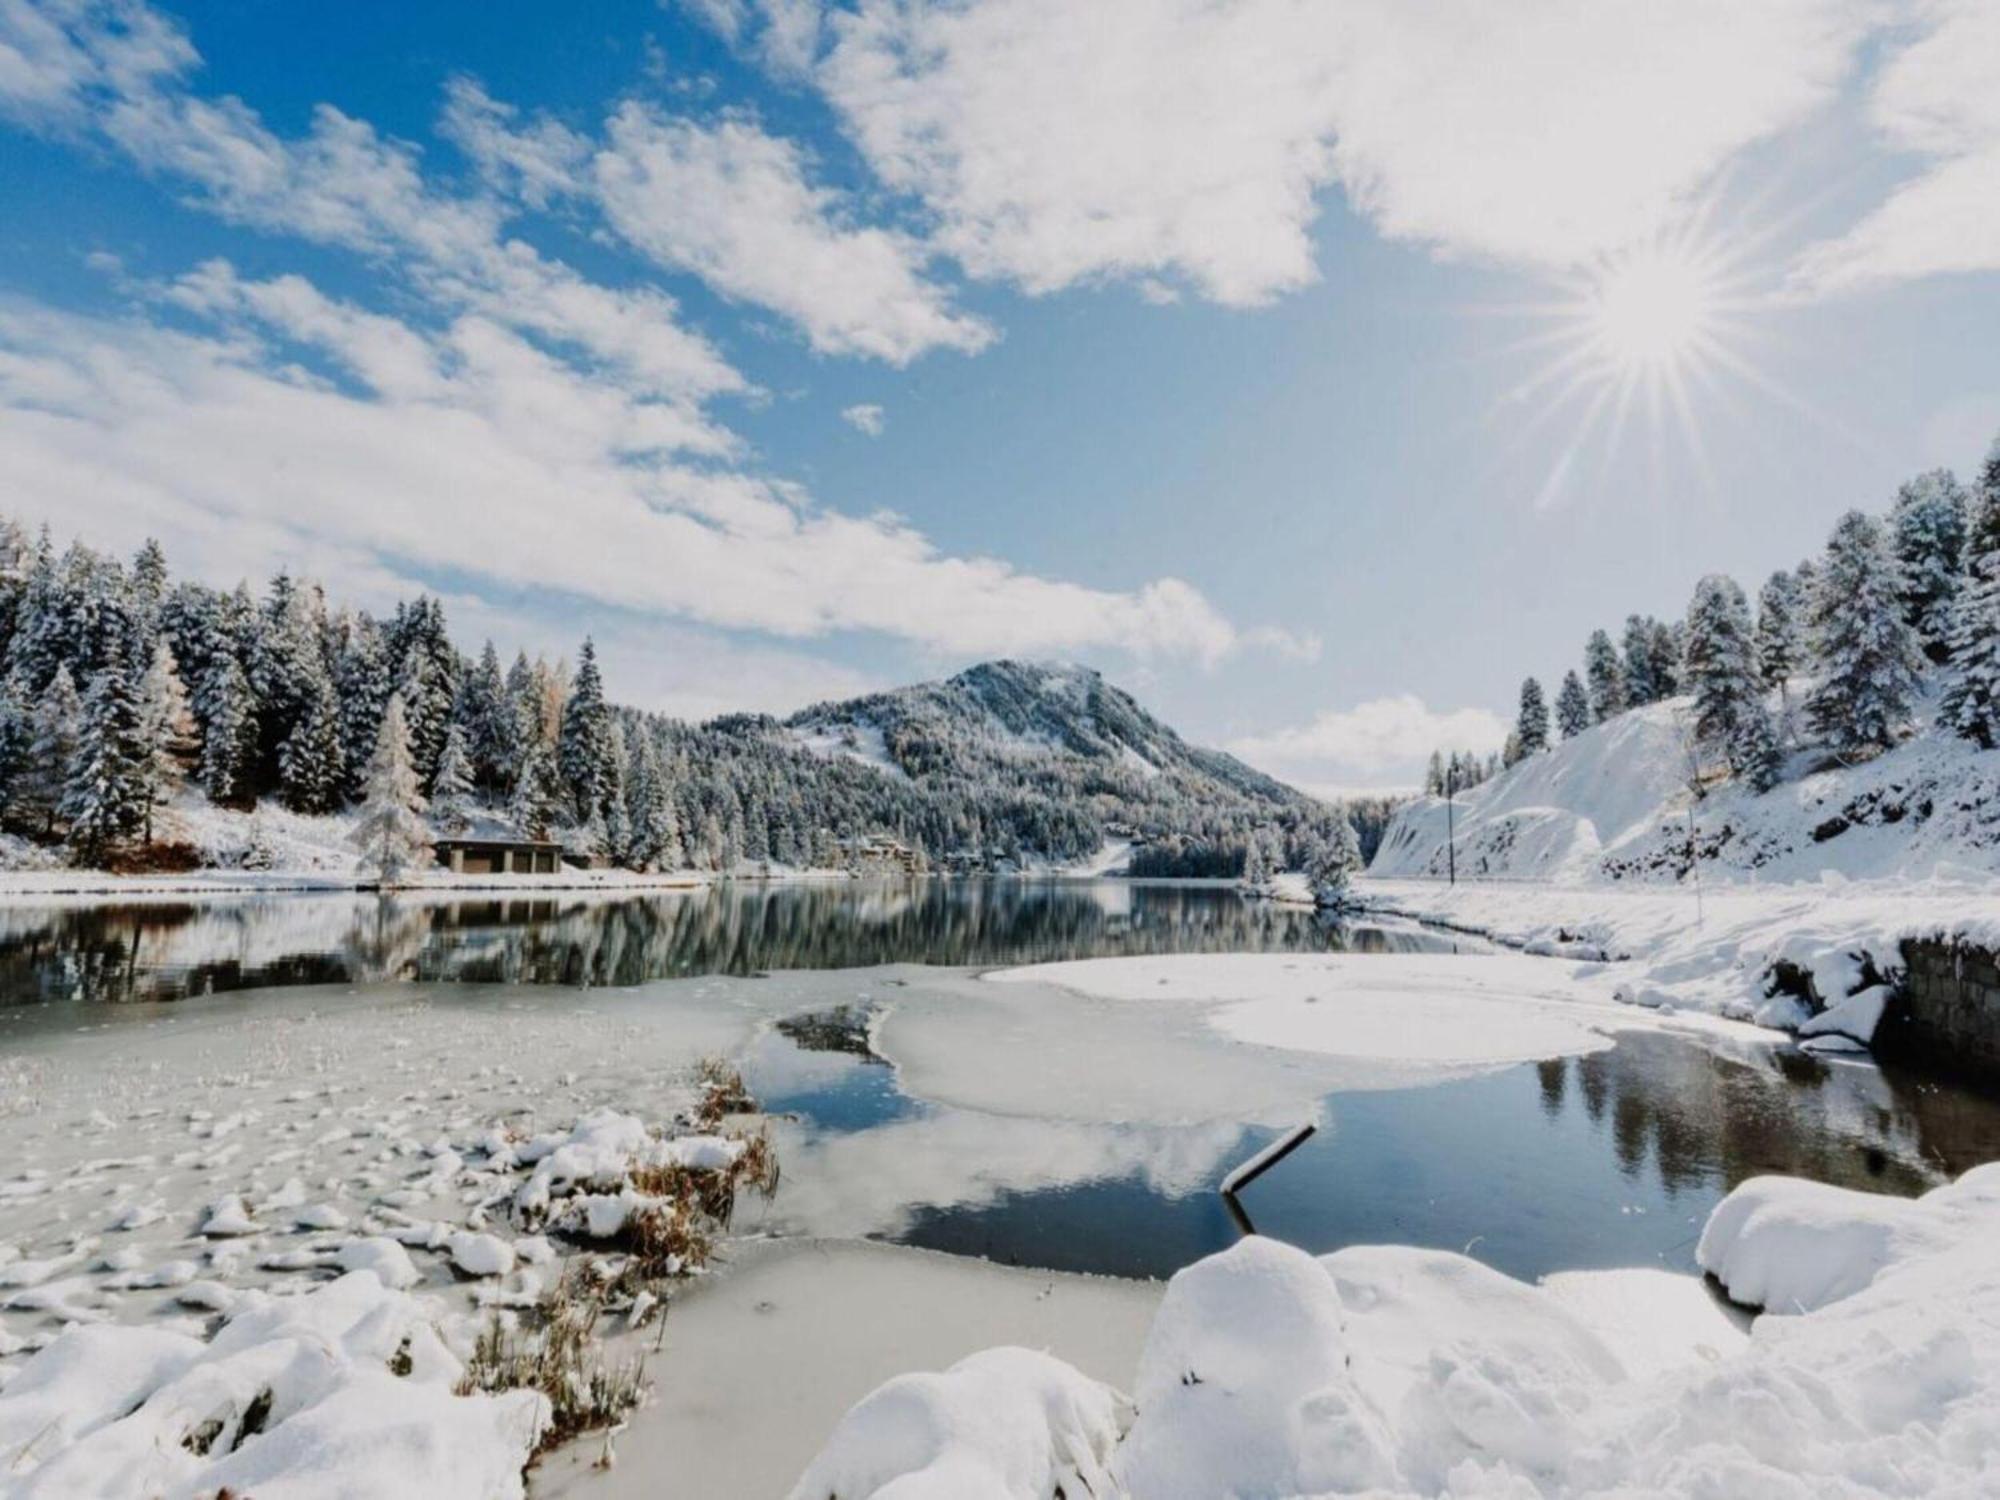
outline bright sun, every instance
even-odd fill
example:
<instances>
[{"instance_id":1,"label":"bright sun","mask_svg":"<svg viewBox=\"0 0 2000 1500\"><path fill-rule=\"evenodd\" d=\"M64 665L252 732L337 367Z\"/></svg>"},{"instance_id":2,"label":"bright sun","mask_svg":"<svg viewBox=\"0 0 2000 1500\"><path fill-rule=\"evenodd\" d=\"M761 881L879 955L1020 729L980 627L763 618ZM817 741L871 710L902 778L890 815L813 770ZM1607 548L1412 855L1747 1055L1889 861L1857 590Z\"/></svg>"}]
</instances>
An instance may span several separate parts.
<instances>
[{"instance_id":1,"label":"bright sun","mask_svg":"<svg viewBox=\"0 0 2000 1500\"><path fill-rule=\"evenodd\" d=\"M1657 247L1637 253L1605 269L1589 296L1590 338L1607 361L1629 374L1672 370L1695 352L1711 329L1716 297L1710 277L1700 258L1675 248Z\"/></svg>"}]
</instances>

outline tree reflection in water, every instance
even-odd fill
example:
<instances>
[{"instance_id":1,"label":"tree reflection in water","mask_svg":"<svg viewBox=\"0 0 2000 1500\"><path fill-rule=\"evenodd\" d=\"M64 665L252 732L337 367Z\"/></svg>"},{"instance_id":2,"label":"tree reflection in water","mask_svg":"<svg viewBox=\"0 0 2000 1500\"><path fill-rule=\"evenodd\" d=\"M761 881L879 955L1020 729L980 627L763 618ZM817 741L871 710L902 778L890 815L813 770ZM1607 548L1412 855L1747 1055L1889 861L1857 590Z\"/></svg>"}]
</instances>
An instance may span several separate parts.
<instances>
[{"instance_id":1,"label":"tree reflection in water","mask_svg":"<svg viewBox=\"0 0 2000 1500\"><path fill-rule=\"evenodd\" d=\"M1120 954L1264 951L1447 951L1479 945L1418 931L1338 924L1306 909L1244 900L1227 887L1116 881L915 880L777 885L730 883L704 890L609 898L579 894L510 895L479 899L307 894L49 907L12 906L0 911L0 1003L74 999L148 1001L253 986L408 979L579 985L631 985L655 978L782 969L832 969L902 962L954 965L1006 964Z\"/></svg>"}]
</instances>

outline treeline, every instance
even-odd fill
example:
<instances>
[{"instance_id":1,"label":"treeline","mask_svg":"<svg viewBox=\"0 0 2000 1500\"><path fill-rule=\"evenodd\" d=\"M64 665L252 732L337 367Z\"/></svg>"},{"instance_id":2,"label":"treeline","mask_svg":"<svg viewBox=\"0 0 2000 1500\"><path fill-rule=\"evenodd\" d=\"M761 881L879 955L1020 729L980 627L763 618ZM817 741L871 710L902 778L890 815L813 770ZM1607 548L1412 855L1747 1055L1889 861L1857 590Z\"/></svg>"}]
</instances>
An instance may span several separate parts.
<instances>
[{"instance_id":1,"label":"treeline","mask_svg":"<svg viewBox=\"0 0 2000 1500\"><path fill-rule=\"evenodd\" d=\"M1853 509L1838 520L1822 552L1766 579L1753 606L1737 580L1719 573L1701 579L1682 620L1629 616L1617 644L1604 629L1588 637L1581 666L1564 674L1552 711L1539 681L1522 683L1516 722L1500 758L1508 766L1547 749L1553 732L1566 739L1632 708L1683 694L1689 696L1693 778L1734 777L1757 792L1780 779L1786 752L1808 741L1845 760L1874 755L1910 734L1918 702L1935 693L1934 730L1991 750L2000 744L2000 440L1969 487L1946 468L1929 471L1903 484L1886 516ZM1433 757L1433 790L1441 790L1447 764ZM1793 683L1805 685L1801 702L1792 703Z\"/></svg>"},{"instance_id":2,"label":"treeline","mask_svg":"<svg viewBox=\"0 0 2000 1500\"><path fill-rule=\"evenodd\" d=\"M259 593L172 579L161 547L150 541L128 562L76 542L58 554L45 527L32 541L16 523L0 521L0 825L92 865L141 864L165 856L162 811L190 784L219 806L249 810L267 798L303 815L345 812L361 801L391 699L401 705L409 767L435 827L558 838L573 853L639 870L787 865L840 868L868 837L897 838L922 862L983 870L1088 857L1115 831L1142 839L1150 867L1164 873L1236 872L1254 830L1301 850L1330 834L1333 814L1286 788L1224 784L1203 771L1146 777L1112 756L971 754L898 775L850 756L811 753L777 720L743 714L694 725L610 703L592 643L584 641L572 667L519 653L505 663L490 641L474 656L453 645L442 604L423 596L382 617L332 604L317 585L281 572Z\"/></svg>"}]
</instances>

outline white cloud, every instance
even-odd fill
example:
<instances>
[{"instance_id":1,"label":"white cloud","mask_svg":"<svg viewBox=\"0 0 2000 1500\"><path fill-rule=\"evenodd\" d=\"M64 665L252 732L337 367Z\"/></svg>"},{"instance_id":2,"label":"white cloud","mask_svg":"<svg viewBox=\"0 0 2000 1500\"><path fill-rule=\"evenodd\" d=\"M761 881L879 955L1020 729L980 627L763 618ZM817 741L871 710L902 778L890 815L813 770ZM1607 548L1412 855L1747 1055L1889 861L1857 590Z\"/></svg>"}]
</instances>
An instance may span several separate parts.
<instances>
[{"instance_id":1,"label":"white cloud","mask_svg":"<svg viewBox=\"0 0 2000 1500\"><path fill-rule=\"evenodd\" d=\"M683 0L684 7L731 45L752 55L781 78L799 78L809 71L820 49L825 27L825 7L820 0Z\"/></svg>"},{"instance_id":2,"label":"white cloud","mask_svg":"<svg viewBox=\"0 0 2000 1500\"><path fill-rule=\"evenodd\" d=\"M618 233L662 266L694 272L725 296L770 308L795 322L821 353L870 356L900 365L935 347L974 352L992 341L990 325L950 309L947 293L921 275L927 252L914 239L893 230L856 225L839 195L810 183L799 148L740 119L702 126L629 101L608 121L606 146L594 158L595 189L608 221Z\"/></svg>"},{"instance_id":3,"label":"white cloud","mask_svg":"<svg viewBox=\"0 0 2000 1500\"><path fill-rule=\"evenodd\" d=\"M880 437L885 429L885 412L882 406L874 404L856 404L843 409L840 414L842 419L858 431L869 437Z\"/></svg>"},{"instance_id":4,"label":"white cloud","mask_svg":"<svg viewBox=\"0 0 2000 1500\"><path fill-rule=\"evenodd\" d=\"M1868 284L1945 273L2000 269L2000 7L1991 0L1925 0L1917 6L1923 30L1880 71L1870 94L1869 116L1891 146L1932 159L1924 170L1898 186L1885 201L1845 234L1812 248L1800 260L1794 281L1809 291L1838 291Z\"/></svg>"},{"instance_id":5,"label":"white cloud","mask_svg":"<svg viewBox=\"0 0 2000 1500\"><path fill-rule=\"evenodd\" d=\"M260 572L275 559L310 554L331 560L330 574L454 570L502 590L543 590L646 614L802 639L843 630L881 633L949 653L1051 654L1092 648L1211 662L1249 642L1190 585L1166 578L1123 593L1022 574L997 559L943 555L917 530L889 516L853 517L817 507L789 485L672 458L693 439L675 408L589 378L494 322L469 314L433 338L326 298L297 277L251 283L214 264L169 290L176 304L241 321L227 338L89 320L17 303L0 305L0 442L15 503L95 535L144 530L179 539L225 537L238 566ZM292 345L320 355L353 384L343 386L302 368Z\"/></svg>"},{"instance_id":6,"label":"white cloud","mask_svg":"<svg viewBox=\"0 0 2000 1500\"><path fill-rule=\"evenodd\" d=\"M1407 694L1368 701L1346 710L1324 710L1307 724L1237 739L1227 747L1235 754L1275 775L1319 785L1381 785L1388 778L1414 784L1433 749L1462 749L1484 754L1500 747L1508 730L1507 722L1487 710L1471 707L1443 711L1430 709L1418 696Z\"/></svg>"},{"instance_id":7,"label":"white cloud","mask_svg":"<svg viewBox=\"0 0 2000 1500\"><path fill-rule=\"evenodd\" d=\"M1870 15L1870 0L1522 0L1503 6L1472 0L1413 5L1404 0L1248 0L1228 7L1194 0L974 0L942 7L864 0L857 12L834 13L835 43L817 77L883 180L920 196L938 217L937 242L977 276L1008 278L1037 293L1102 276L1134 277L1157 293L1160 275L1177 275L1216 302L1255 305L1309 282L1315 273L1309 236L1321 189L1337 181L1385 233L1442 249L1567 265L1652 234L1735 152L1800 120L1834 95Z\"/></svg>"}]
</instances>

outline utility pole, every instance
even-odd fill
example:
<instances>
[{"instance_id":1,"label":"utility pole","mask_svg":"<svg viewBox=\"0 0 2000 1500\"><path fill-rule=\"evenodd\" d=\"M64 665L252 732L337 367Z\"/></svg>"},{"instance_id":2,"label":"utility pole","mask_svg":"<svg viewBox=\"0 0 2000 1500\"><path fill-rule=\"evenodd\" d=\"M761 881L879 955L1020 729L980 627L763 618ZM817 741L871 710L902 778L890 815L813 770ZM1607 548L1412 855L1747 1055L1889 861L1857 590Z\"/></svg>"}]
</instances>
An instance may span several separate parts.
<instances>
[{"instance_id":1,"label":"utility pole","mask_svg":"<svg viewBox=\"0 0 2000 1500\"><path fill-rule=\"evenodd\" d=\"M1455 834L1454 797L1457 766L1457 758L1454 754L1448 761L1446 773L1446 787L1448 834L1448 871L1449 883L1455 887Z\"/></svg>"}]
</instances>

